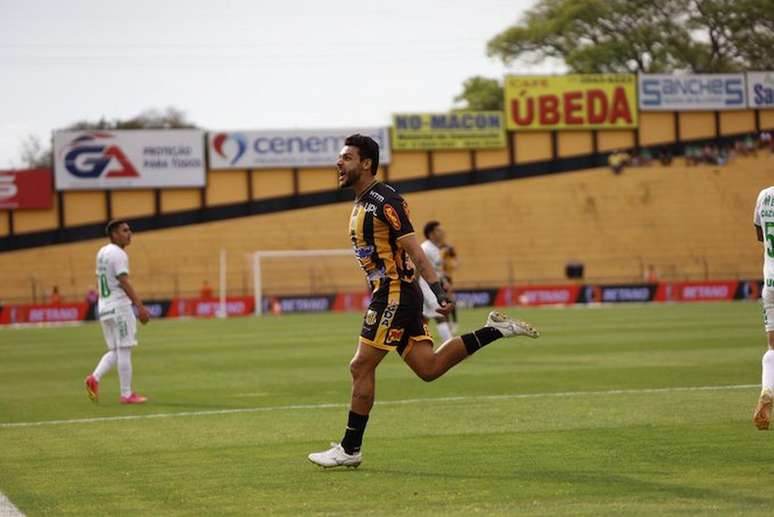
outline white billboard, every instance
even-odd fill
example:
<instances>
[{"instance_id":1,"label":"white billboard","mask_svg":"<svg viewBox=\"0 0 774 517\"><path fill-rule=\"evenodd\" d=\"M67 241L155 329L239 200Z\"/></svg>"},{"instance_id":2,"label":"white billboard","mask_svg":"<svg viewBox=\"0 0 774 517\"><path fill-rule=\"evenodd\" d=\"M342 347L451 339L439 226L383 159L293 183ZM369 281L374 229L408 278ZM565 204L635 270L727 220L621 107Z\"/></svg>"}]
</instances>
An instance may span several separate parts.
<instances>
[{"instance_id":1,"label":"white billboard","mask_svg":"<svg viewBox=\"0 0 774 517\"><path fill-rule=\"evenodd\" d=\"M641 111L719 110L745 109L747 105L744 73L732 74L638 74L638 89L639 107Z\"/></svg>"},{"instance_id":2,"label":"white billboard","mask_svg":"<svg viewBox=\"0 0 774 517\"><path fill-rule=\"evenodd\" d=\"M749 108L769 108L774 107L774 72L746 72L748 102Z\"/></svg>"},{"instance_id":3,"label":"white billboard","mask_svg":"<svg viewBox=\"0 0 774 517\"><path fill-rule=\"evenodd\" d=\"M352 128L305 130L270 130L213 132L208 134L209 165L211 169L293 168L298 167L333 167L347 136L358 133L372 137L380 146L380 164L388 164L390 160L389 128L384 127L371 128Z\"/></svg>"},{"instance_id":4,"label":"white billboard","mask_svg":"<svg viewBox=\"0 0 774 517\"><path fill-rule=\"evenodd\" d=\"M55 185L57 190L99 190L170 187L201 187L205 186L204 131L181 129L172 130L57 131L54 135L54 161Z\"/></svg>"}]
</instances>

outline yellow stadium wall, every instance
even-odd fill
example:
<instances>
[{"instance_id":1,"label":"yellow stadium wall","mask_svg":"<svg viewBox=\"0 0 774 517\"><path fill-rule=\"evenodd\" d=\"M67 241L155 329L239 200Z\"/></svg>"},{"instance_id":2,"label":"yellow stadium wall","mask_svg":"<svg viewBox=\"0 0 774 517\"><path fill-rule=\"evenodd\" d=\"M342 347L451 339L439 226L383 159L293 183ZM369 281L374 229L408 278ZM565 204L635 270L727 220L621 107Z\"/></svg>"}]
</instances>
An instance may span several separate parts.
<instances>
[{"instance_id":1,"label":"yellow stadium wall","mask_svg":"<svg viewBox=\"0 0 774 517\"><path fill-rule=\"evenodd\" d=\"M496 286L511 282L522 283L562 282L565 263L571 259L584 261L589 280L616 282L639 280L646 264L654 264L663 279L760 278L761 249L751 225L751 214L757 192L774 178L774 159L761 153L755 158L736 158L729 166L685 166L679 158L672 167L653 166L627 169L621 176L613 176L607 168L406 195L417 231L431 218L442 221L462 260L454 279L459 287ZM235 294L251 294L252 279L248 253L261 249L296 249L349 248L347 225L351 202L137 234L128 250L131 258L131 273L140 292L145 298L195 294L204 280L217 285L219 249L228 250L228 290ZM79 300L93 281L94 255L104 241L96 240L0 254L0 266L6 273L0 292L2 300L26 300L35 289L48 292L56 284L65 297ZM266 292L296 294L342 289L362 291L365 281L350 256L330 260L316 259L302 266L288 260L265 264ZM497 231L497 249L492 248L492 231Z\"/></svg>"}]
</instances>

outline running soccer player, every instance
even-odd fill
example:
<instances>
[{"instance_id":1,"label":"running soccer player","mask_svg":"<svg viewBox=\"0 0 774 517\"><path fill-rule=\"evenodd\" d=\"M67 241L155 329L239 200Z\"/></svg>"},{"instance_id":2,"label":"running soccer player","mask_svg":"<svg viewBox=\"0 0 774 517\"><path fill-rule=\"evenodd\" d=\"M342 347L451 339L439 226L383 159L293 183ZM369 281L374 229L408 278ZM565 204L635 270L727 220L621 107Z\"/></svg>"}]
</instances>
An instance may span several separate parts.
<instances>
[{"instance_id":1,"label":"running soccer player","mask_svg":"<svg viewBox=\"0 0 774 517\"><path fill-rule=\"evenodd\" d=\"M99 383L103 376L117 364L121 392L120 399L121 404L142 404L148 399L135 393L131 389L132 375L131 350L137 345L136 334L136 319L132 307L132 303L136 307L140 321L145 324L149 321L150 315L133 288L129 280L129 260L124 248L131 243L132 233L127 222L115 220L109 222L105 231L111 242L100 248L96 258L96 271L99 296L98 301L98 314L108 350L102 357L93 373L85 379L87 394L94 402L98 402Z\"/></svg>"},{"instance_id":2,"label":"running soccer player","mask_svg":"<svg viewBox=\"0 0 774 517\"><path fill-rule=\"evenodd\" d=\"M416 239L406 203L393 188L376 180L379 158L379 145L369 137L356 134L347 138L336 163L340 188L351 187L355 190L355 200L349 224L349 232L356 257L372 289L372 300L365 315L356 352L349 365L352 378L351 406L343 439L324 452L308 454L309 461L323 467L358 467L362 461L361 446L365 429L374 401L376 368L389 351L396 350L419 378L429 382L438 378L451 368L483 347L500 338L518 336L539 337L539 332L526 323L514 320L499 312L491 312L484 326L472 333L450 339L436 350L422 318L422 294L414 278L417 270L427 281L443 315L449 314L452 307L436 273Z\"/></svg>"},{"instance_id":3,"label":"running soccer player","mask_svg":"<svg viewBox=\"0 0 774 517\"><path fill-rule=\"evenodd\" d=\"M754 220L758 241L764 242L764 287L762 291L763 317L764 327L767 333L768 348L762 357L762 388L757 405L754 411L753 421L758 430L765 430L769 428L774 400L774 185L762 190L757 197L754 215Z\"/></svg>"},{"instance_id":4,"label":"running soccer player","mask_svg":"<svg viewBox=\"0 0 774 517\"><path fill-rule=\"evenodd\" d=\"M425 239L421 244L422 250L435 271L448 295L448 288L443 273L442 248L445 243L445 232L438 221L434 220L426 223L423 231ZM452 330L447 317L437 311L440 307L429 285L425 279L420 276L419 283L423 297L423 315L426 321L434 320L442 342L446 342L453 337Z\"/></svg>"}]
</instances>

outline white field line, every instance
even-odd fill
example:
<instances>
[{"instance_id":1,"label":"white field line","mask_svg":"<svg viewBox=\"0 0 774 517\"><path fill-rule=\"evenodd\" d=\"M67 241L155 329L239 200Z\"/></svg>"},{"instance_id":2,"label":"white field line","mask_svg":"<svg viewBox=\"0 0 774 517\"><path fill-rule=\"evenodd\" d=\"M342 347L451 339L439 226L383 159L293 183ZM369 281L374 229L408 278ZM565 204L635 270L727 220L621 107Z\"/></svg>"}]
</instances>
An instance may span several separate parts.
<instances>
[{"instance_id":1,"label":"white field line","mask_svg":"<svg viewBox=\"0 0 774 517\"><path fill-rule=\"evenodd\" d=\"M406 405L447 402L501 400L590 396L653 394L676 392L713 391L760 388L759 384L746 384L744 385L729 385L661 388L627 389L596 391L580 391L471 396L461 396L430 398L420 398L375 402L379 406ZM77 424L87 424L116 421L202 416L299 410L332 409L348 408L348 404L342 403L322 403L320 404L309 404L214 410L196 411L103 417L25 422L0 422L0 429L7 428L30 427L52 425Z\"/></svg>"},{"instance_id":2,"label":"white field line","mask_svg":"<svg viewBox=\"0 0 774 517\"><path fill-rule=\"evenodd\" d=\"M0 517L24 517L24 514L0 491Z\"/></svg>"}]
</instances>

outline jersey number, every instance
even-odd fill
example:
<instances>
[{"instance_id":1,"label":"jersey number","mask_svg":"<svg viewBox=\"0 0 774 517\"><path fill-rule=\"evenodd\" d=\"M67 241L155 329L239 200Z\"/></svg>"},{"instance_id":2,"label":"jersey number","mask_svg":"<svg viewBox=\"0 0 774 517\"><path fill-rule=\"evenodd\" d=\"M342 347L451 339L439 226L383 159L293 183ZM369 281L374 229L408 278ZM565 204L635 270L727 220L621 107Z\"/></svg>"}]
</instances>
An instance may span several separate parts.
<instances>
[{"instance_id":1,"label":"jersey number","mask_svg":"<svg viewBox=\"0 0 774 517\"><path fill-rule=\"evenodd\" d=\"M109 288L107 278L105 274L100 274L99 277L100 291L101 297L106 298L110 296L111 292Z\"/></svg>"},{"instance_id":2,"label":"jersey number","mask_svg":"<svg viewBox=\"0 0 774 517\"><path fill-rule=\"evenodd\" d=\"M774 235L772 232L774 229L774 222L765 222L765 229L764 233L766 241L766 252L769 257L774 258Z\"/></svg>"}]
</instances>

